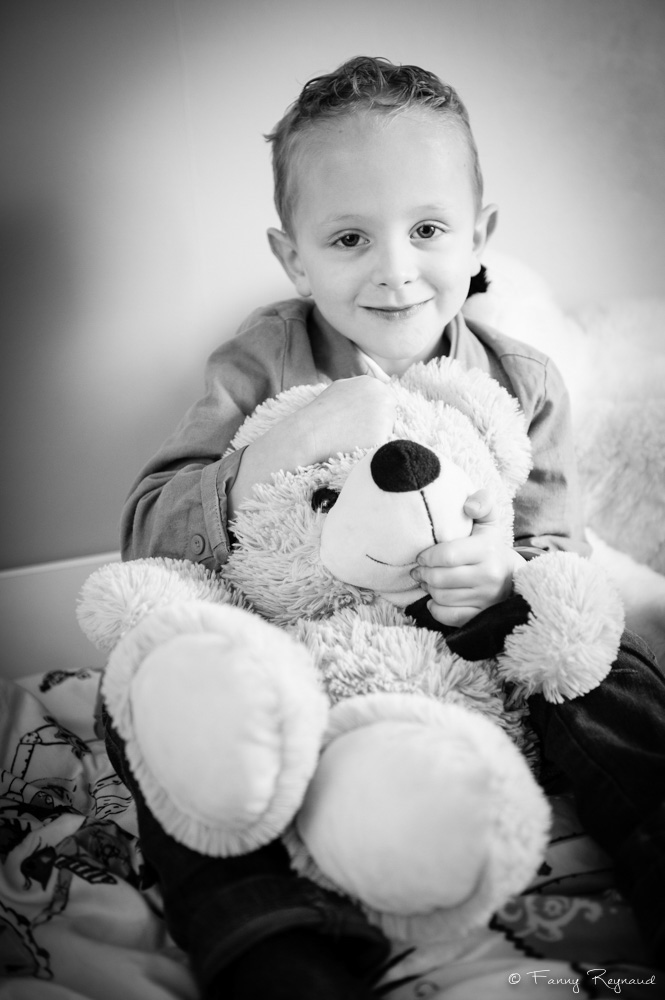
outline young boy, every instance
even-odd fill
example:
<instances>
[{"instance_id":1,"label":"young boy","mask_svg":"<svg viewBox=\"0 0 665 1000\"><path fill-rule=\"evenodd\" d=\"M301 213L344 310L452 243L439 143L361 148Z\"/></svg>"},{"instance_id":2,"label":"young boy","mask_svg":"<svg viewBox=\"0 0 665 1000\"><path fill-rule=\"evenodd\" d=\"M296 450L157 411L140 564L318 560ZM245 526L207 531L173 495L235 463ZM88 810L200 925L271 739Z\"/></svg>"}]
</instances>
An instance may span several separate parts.
<instances>
[{"instance_id":1,"label":"young boy","mask_svg":"<svg viewBox=\"0 0 665 1000\"><path fill-rule=\"evenodd\" d=\"M488 372L517 398L528 422L535 466L516 503L515 547L504 546L495 531L491 497L479 492L466 502L475 525L470 538L436 545L422 553L416 573L430 596L430 613L443 625L457 627L509 596L518 563L552 547L585 551L565 388L553 364L536 350L463 319L460 312L496 221L496 208L483 205L481 172L466 109L453 89L420 68L360 57L309 83L272 133L276 203L283 229L268 232L272 248L301 297L258 310L208 361L206 393L144 471L127 502L123 518L123 558L157 555L194 559L216 569L225 563L232 540L233 513L255 485L276 471L313 463L335 452L381 444L391 433L394 411L386 380L416 362L445 354ZM122 746L109 726L109 750L137 794L143 849L161 884L171 933L188 953L205 997L359 998L371 995L366 977L387 952L383 938L345 901L292 876L279 842L240 858L201 858L168 838L148 811L122 760ZM619 883L634 905L653 961L664 932L665 858L664 753L665 685L644 645L626 636L616 665L598 691L559 707L532 697L530 709L546 755L570 778L586 827L616 859ZM295 384L331 382L316 400L236 455L220 458L238 426L260 402Z\"/></svg>"}]
</instances>

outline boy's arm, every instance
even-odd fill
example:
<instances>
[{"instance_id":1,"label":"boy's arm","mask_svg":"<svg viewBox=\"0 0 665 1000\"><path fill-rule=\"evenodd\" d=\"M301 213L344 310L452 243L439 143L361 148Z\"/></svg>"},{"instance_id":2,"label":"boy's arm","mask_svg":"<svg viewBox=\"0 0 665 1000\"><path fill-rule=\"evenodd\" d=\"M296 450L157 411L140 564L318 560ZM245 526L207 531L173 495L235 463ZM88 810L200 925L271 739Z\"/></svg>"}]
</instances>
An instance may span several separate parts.
<instances>
[{"instance_id":1,"label":"boy's arm","mask_svg":"<svg viewBox=\"0 0 665 1000\"><path fill-rule=\"evenodd\" d=\"M244 449L221 458L241 422L259 403L291 385L319 381L306 336L299 343L274 336L255 341L242 337L223 346L209 360L206 372L207 395L190 409L179 427L143 472L125 504L122 519L122 554L124 560L156 555L202 562L211 569L218 569L228 558L229 544L227 523L255 483L269 481L271 473L313 463L336 453L384 442L394 427L395 397L385 384L366 375L334 382L307 406L286 419ZM284 355L293 355L296 346L305 357L285 364Z\"/></svg>"},{"instance_id":2,"label":"boy's arm","mask_svg":"<svg viewBox=\"0 0 665 1000\"><path fill-rule=\"evenodd\" d=\"M514 528L515 548L528 558L544 551L561 550L574 551L587 557L591 551L584 534L584 515L573 439L570 400L564 381L551 359L543 369L540 392L535 396L533 408L527 414L533 457L533 468L526 483L518 493L515 502L515 519Z\"/></svg>"},{"instance_id":3,"label":"boy's arm","mask_svg":"<svg viewBox=\"0 0 665 1000\"><path fill-rule=\"evenodd\" d=\"M123 561L151 556L162 556L205 563L211 569L223 564L228 556L229 543L225 528L226 493L234 477L240 454L232 456L232 460L192 461L183 466L161 462L163 452L159 452L146 468L126 501L121 517L121 552Z\"/></svg>"},{"instance_id":4,"label":"boy's arm","mask_svg":"<svg viewBox=\"0 0 665 1000\"><path fill-rule=\"evenodd\" d=\"M269 320L262 330L229 341L212 354L206 366L206 391L204 396L190 408L178 427L140 474L124 506L121 523L121 547L124 560L150 556L168 556L202 562L215 569L226 561L228 550L226 527L226 499L229 488L237 473L241 453L221 458L242 421L263 400L277 394L284 386L284 358L293 336L289 337L283 323ZM304 360L295 374L300 382L319 381L310 353L307 365L308 343L304 330L298 347Z\"/></svg>"}]
</instances>

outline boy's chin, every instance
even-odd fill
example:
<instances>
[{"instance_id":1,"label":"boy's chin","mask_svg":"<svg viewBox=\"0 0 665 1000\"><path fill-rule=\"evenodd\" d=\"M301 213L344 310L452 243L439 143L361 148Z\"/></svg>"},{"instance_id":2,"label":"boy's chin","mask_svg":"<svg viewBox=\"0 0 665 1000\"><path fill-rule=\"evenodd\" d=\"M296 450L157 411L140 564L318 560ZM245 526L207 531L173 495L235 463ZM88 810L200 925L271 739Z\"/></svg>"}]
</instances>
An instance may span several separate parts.
<instances>
[{"instance_id":1,"label":"boy's chin","mask_svg":"<svg viewBox=\"0 0 665 1000\"><path fill-rule=\"evenodd\" d=\"M420 330L408 329L402 331L386 332L385 336L378 340L369 338L366 342L368 346L362 349L371 356L379 356L387 360L415 362L429 360L440 352L445 326L433 329Z\"/></svg>"}]
</instances>

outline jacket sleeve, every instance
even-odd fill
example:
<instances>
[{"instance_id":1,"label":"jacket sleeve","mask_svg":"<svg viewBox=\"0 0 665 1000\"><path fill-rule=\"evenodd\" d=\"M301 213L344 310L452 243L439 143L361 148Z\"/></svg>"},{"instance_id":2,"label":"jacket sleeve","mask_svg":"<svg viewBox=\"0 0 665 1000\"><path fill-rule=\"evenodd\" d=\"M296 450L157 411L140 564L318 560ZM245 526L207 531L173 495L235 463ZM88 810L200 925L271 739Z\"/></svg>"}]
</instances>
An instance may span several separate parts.
<instances>
[{"instance_id":1,"label":"jacket sleeve","mask_svg":"<svg viewBox=\"0 0 665 1000\"><path fill-rule=\"evenodd\" d=\"M536 362L530 368L528 377L534 381L528 394L529 407L523 406L527 417L533 454L533 468L526 483L518 493L515 503L515 546L527 559L543 551L562 550L574 551L586 556L591 551L584 535L584 519L573 440L569 396L561 375L552 361L547 359L545 363Z\"/></svg>"},{"instance_id":2,"label":"jacket sleeve","mask_svg":"<svg viewBox=\"0 0 665 1000\"><path fill-rule=\"evenodd\" d=\"M121 549L124 560L158 555L204 563L209 569L217 569L227 561L229 545L226 523L227 493L236 476L242 452L221 458L236 431L245 418L259 403L281 391L288 336L285 322L275 316L223 345L212 354L206 366L204 395L187 413L176 430L142 471L124 506L121 522Z\"/></svg>"}]
</instances>

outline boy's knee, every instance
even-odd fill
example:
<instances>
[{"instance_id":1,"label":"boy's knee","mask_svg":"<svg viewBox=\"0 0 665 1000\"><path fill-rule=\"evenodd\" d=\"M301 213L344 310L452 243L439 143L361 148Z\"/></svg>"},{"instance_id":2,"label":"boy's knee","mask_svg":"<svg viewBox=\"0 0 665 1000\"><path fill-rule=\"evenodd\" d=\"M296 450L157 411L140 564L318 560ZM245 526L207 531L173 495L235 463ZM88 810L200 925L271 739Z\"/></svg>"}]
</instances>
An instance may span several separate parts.
<instances>
[{"instance_id":1,"label":"boy's knee","mask_svg":"<svg viewBox=\"0 0 665 1000\"><path fill-rule=\"evenodd\" d=\"M665 675L658 664L654 653L643 638L627 628L622 634L617 659L614 665L625 666L639 664L646 667L665 681Z\"/></svg>"}]
</instances>

